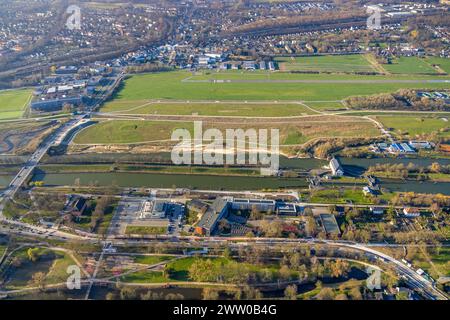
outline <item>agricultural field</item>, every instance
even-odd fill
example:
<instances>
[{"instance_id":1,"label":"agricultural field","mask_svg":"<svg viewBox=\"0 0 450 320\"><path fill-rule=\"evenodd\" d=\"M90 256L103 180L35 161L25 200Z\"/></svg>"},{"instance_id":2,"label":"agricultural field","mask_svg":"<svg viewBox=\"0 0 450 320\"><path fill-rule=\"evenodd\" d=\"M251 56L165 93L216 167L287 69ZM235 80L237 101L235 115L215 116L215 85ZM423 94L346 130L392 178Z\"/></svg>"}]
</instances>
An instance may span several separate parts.
<instances>
[{"instance_id":1,"label":"agricultural field","mask_svg":"<svg viewBox=\"0 0 450 320\"><path fill-rule=\"evenodd\" d=\"M135 105L135 101L156 100L197 100L220 101L224 100L237 102L250 101L287 101L291 100L316 101L333 101L340 100L353 95L369 95L378 93L393 92L402 88L430 88L443 89L449 87L448 83L429 83L417 82L411 83L389 82L382 82L385 80L395 80L394 78L375 76L369 77L365 76L347 75L328 75L301 75L302 82L257 82L247 81L249 77L244 74L245 81L229 82L213 82L206 80L186 79L194 75L184 71L173 72L142 74L133 76L124 81L123 88L116 93L112 101L120 105L115 106L116 111L122 109L126 110ZM292 74L275 73L272 75L299 77L298 75ZM416 76L401 76L400 80L407 80L416 79ZM337 80L340 82L329 84L329 80ZM371 83L371 79L381 82ZM354 82L345 82L350 79ZM360 80L366 80L363 82L356 82ZM424 79L431 79L425 76Z\"/></svg>"},{"instance_id":2,"label":"agricultural field","mask_svg":"<svg viewBox=\"0 0 450 320\"><path fill-rule=\"evenodd\" d=\"M391 128L396 135L403 136L407 136L411 138L434 134L435 136L442 137L450 137L449 122L444 120L444 118L435 118L415 115L413 116L401 115L403 116L375 116L375 118L381 122L386 128Z\"/></svg>"},{"instance_id":3,"label":"agricultural field","mask_svg":"<svg viewBox=\"0 0 450 320\"><path fill-rule=\"evenodd\" d=\"M388 71L395 74L436 74L437 72L427 61L427 60L416 57L400 57L393 60L392 64L386 64L382 66Z\"/></svg>"},{"instance_id":4,"label":"agricultural field","mask_svg":"<svg viewBox=\"0 0 450 320\"><path fill-rule=\"evenodd\" d=\"M216 128L221 130L224 134L226 129L236 129L240 128L244 130L251 129L279 129L281 145L297 145L305 143L310 140L316 138L355 137L374 137L379 135L378 131L372 123L366 120L341 117L325 116L316 117L312 116L295 122L280 123L274 122L244 122L240 123L234 122L230 123L224 122L203 122L203 129ZM192 136L193 128L193 122L138 121L128 120L108 120L87 128L80 132L76 137L74 141L75 144L118 144L163 143L172 145L175 143L170 141L173 130L180 128L185 128L189 130Z\"/></svg>"},{"instance_id":5,"label":"agricultural field","mask_svg":"<svg viewBox=\"0 0 450 320\"><path fill-rule=\"evenodd\" d=\"M25 89L20 90L14 90L0 91L0 120L4 120L21 118L31 98L31 90Z\"/></svg>"},{"instance_id":6,"label":"agricultural field","mask_svg":"<svg viewBox=\"0 0 450 320\"><path fill-rule=\"evenodd\" d=\"M283 117L307 115L317 113L298 103L257 103L253 102L245 103L217 102L218 103L211 102L207 103L177 102L157 103L139 100L137 101L128 101L124 103L114 101L106 104L102 111L129 114L175 115L188 115L215 116L254 117Z\"/></svg>"},{"instance_id":7,"label":"agricultural field","mask_svg":"<svg viewBox=\"0 0 450 320\"><path fill-rule=\"evenodd\" d=\"M281 71L307 71L330 72L346 72L350 73L363 72L375 72L375 71L363 55L331 55L329 56L320 56L298 57L281 57L276 59L277 62Z\"/></svg>"}]
</instances>

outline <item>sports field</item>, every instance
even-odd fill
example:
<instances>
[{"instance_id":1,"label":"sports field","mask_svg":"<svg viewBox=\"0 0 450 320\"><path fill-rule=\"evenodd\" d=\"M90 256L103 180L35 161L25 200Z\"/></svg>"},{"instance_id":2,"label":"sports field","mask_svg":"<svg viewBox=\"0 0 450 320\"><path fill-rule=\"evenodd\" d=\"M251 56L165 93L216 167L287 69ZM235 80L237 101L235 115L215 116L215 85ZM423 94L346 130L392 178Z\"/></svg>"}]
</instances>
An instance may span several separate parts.
<instances>
[{"instance_id":1,"label":"sports field","mask_svg":"<svg viewBox=\"0 0 450 320\"><path fill-rule=\"evenodd\" d=\"M415 57L400 57L393 60L392 64L387 64L383 65L384 69L392 73L397 74L435 74L438 72L426 60L421 58Z\"/></svg>"},{"instance_id":2,"label":"sports field","mask_svg":"<svg viewBox=\"0 0 450 320\"><path fill-rule=\"evenodd\" d=\"M262 129L279 129L280 139L281 145L297 145L305 143L312 139L319 138L350 137L374 137L379 135L379 132L371 122L364 120L331 116L313 117L315 116L297 121L285 122L251 122L245 121L239 122L235 121L231 122L203 122L203 129L215 128L220 130L225 135L225 129L253 129L257 130ZM193 128L193 122L155 121L117 120L111 120L98 123L83 130L76 137L74 142L78 144L134 144L145 143L150 145L164 143L172 146L174 143L170 141L173 130L180 128L185 128L189 130L192 136Z\"/></svg>"},{"instance_id":3,"label":"sports field","mask_svg":"<svg viewBox=\"0 0 450 320\"><path fill-rule=\"evenodd\" d=\"M219 101L225 100L238 102L267 100L272 101L302 100L307 101L330 101L341 100L352 95L368 95L387 92L393 92L402 88L432 88L441 89L450 87L449 83L404 83L378 82L348 83L344 82L332 83L320 82L320 80L329 80L328 75L301 75L304 80L312 79L319 80L319 82L286 83L280 82L224 82L216 83L207 81L203 82L192 82L182 81L189 77L192 77L192 73L181 71L173 72L144 74L132 76L124 82L124 87L116 94L114 102L124 103L129 110L129 101L157 99L172 100L196 100ZM355 79L355 74L348 77L344 75L332 75L340 80ZM385 77L373 76L373 79L384 81Z\"/></svg>"},{"instance_id":4,"label":"sports field","mask_svg":"<svg viewBox=\"0 0 450 320\"><path fill-rule=\"evenodd\" d=\"M307 71L330 72L347 72L351 73L358 72L375 72L375 71L363 55L331 55L329 56L319 56L297 57L280 57L276 59L277 62L281 71Z\"/></svg>"},{"instance_id":5,"label":"sports field","mask_svg":"<svg viewBox=\"0 0 450 320\"><path fill-rule=\"evenodd\" d=\"M14 90L0 91L0 120L20 118L23 114L31 97L31 90L25 89L20 90Z\"/></svg>"}]
</instances>

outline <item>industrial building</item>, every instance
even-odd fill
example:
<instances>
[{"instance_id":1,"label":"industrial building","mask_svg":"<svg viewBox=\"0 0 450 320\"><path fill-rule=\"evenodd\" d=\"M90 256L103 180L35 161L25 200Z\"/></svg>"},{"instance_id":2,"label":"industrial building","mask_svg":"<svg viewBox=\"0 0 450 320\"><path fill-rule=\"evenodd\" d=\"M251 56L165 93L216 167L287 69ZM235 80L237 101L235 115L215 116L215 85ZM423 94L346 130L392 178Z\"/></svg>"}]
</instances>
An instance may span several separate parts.
<instances>
[{"instance_id":1,"label":"industrial building","mask_svg":"<svg viewBox=\"0 0 450 320\"><path fill-rule=\"evenodd\" d=\"M216 198L212 205L206 210L196 228L195 227L195 232L200 235L210 236L215 230L219 221L228 213L229 203L226 198L222 198L218 197L220 198Z\"/></svg>"}]
</instances>

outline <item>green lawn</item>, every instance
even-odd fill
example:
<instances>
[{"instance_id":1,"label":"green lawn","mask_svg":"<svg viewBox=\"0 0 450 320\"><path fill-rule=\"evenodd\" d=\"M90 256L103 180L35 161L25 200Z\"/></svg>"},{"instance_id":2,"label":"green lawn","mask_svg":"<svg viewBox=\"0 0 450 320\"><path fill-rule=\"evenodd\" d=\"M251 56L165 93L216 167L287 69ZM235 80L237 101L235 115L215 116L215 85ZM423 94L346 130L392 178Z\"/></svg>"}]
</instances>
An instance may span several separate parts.
<instances>
[{"instance_id":1,"label":"green lawn","mask_svg":"<svg viewBox=\"0 0 450 320\"><path fill-rule=\"evenodd\" d=\"M161 272L142 270L144 271L140 271L123 276L119 279L123 282L130 283L161 283L168 282L168 280L164 277L163 272Z\"/></svg>"},{"instance_id":2,"label":"green lawn","mask_svg":"<svg viewBox=\"0 0 450 320\"><path fill-rule=\"evenodd\" d=\"M171 256L157 256L153 255L151 256L139 256L135 257L134 261L135 263L152 265L157 264L161 262L169 260L175 258Z\"/></svg>"},{"instance_id":3,"label":"green lawn","mask_svg":"<svg viewBox=\"0 0 450 320\"><path fill-rule=\"evenodd\" d=\"M363 55L331 55L329 56L320 56L298 57L280 57L276 59L282 71L308 71L331 72L373 72L375 71Z\"/></svg>"},{"instance_id":4,"label":"green lawn","mask_svg":"<svg viewBox=\"0 0 450 320\"><path fill-rule=\"evenodd\" d=\"M376 119L380 121L387 128L392 128L395 134L407 135L413 137L423 135L430 134L434 132L439 136L444 137L450 137L449 122L444 121L440 118L435 118L415 116L410 116L404 115L402 116L376 116Z\"/></svg>"},{"instance_id":5,"label":"green lawn","mask_svg":"<svg viewBox=\"0 0 450 320\"><path fill-rule=\"evenodd\" d=\"M142 226L141 226L127 226L126 229L125 233L127 234L146 235L155 235L164 234L167 232L167 228L165 227Z\"/></svg>"},{"instance_id":6,"label":"green lawn","mask_svg":"<svg viewBox=\"0 0 450 320\"><path fill-rule=\"evenodd\" d=\"M382 66L387 70L392 73L403 74L436 74L437 72L426 60L421 58L415 57L400 57L393 60L392 64L386 64Z\"/></svg>"},{"instance_id":7,"label":"green lawn","mask_svg":"<svg viewBox=\"0 0 450 320\"><path fill-rule=\"evenodd\" d=\"M355 190L351 189L342 189L344 188L336 189L331 189L314 191L311 197L310 201L314 203L345 203L350 200L355 204L371 204L374 202L370 198L365 196L362 191L362 187Z\"/></svg>"},{"instance_id":8,"label":"green lawn","mask_svg":"<svg viewBox=\"0 0 450 320\"><path fill-rule=\"evenodd\" d=\"M122 89L115 96L114 103L124 103L121 108L128 109L130 105L135 105L129 101L140 101L152 99L181 100L207 100L211 101L222 100L248 101L261 100L282 101L291 100L322 101L341 100L352 95L367 95L386 92L393 92L402 88L434 88L439 89L448 88L448 84L444 83L351 83L302 83L232 82L215 83L211 82L182 82L182 80L194 75L185 71L172 72L143 74L133 76L126 80ZM269 77L285 78L289 76L306 80L324 80L337 79L341 80L360 79L392 79L395 77L343 75L299 75L283 73L275 73ZM412 76L399 77L401 79L412 79ZM228 77L230 73L224 73L224 78ZM236 74L247 79L249 77ZM206 78L213 77L207 74ZM214 73L219 75L222 73ZM423 77L413 76L419 78Z\"/></svg>"},{"instance_id":9,"label":"green lawn","mask_svg":"<svg viewBox=\"0 0 450 320\"><path fill-rule=\"evenodd\" d=\"M181 281L189 281L189 269L196 259L200 259L196 257L187 257L170 262L166 267L169 268L173 271L171 275L171 279ZM222 257L218 258L209 258L213 263L218 265L221 264L225 264L229 262L229 260L225 258Z\"/></svg>"},{"instance_id":10,"label":"green lawn","mask_svg":"<svg viewBox=\"0 0 450 320\"><path fill-rule=\"evenodd\" d=\"M425 59L429 64L433 65L437 65L448 74L450 74L450 59L448 58L433 57L429 57Z\"/></svg>"},{"instance_id":11,"label":"green lawn","mask_svg":"<svg viewBox=\"0 0 450 320\"><path fill-rule=\"evenodd\" d=\"M13 119L22 117L22 115L26 108L28 103L31 96L31 90L25 89L15 90L0 91L0 120Z\"/></svg>"},{"instance_id":12,"label":"green lawn","mask_svg":"<svg viewBox=\"0 0 450 320\"><path fill-rule=\"evenodd\" d=\"M436 253L430 254L430 258L434 265L434 268L429 262L429 260L424 258L423 254L416 255L412 262L413 265L418 268L421 268L431 275L435 279L437 280L439 276L450 276L450 248L446 247L442 247L439 251L439 254Z\"/></svg>"}]
</instances>

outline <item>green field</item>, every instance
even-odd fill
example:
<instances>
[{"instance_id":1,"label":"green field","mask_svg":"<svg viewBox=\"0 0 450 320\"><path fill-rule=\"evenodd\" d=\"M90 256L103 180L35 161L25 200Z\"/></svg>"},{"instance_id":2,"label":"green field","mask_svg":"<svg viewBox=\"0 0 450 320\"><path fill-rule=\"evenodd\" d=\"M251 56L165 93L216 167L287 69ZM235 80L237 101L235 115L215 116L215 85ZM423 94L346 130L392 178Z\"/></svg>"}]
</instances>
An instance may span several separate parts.
<instances>
[{"instance_id":1,"label":"green field","mask_svg":"<svg viewBox=\"0 0 450 320\"><path fill-rule=\"evenodd\" d=\"M432 88L441 89L450 87L448 83L334 83L317 82L313 83L278 82L185 82L181 81L193 75L184 71L157 73L135 75L125 81L121 90L117 92L114 98L114 103L124 103L123 109L129 109L130 105L134 106L136 101L141 101L153 99L176 100L197 100L220 101L224 100L245 101L265 100L276 101L296 100L313 101L330 101L341 100L352 95L367 95L386 92L393 92L402 88ZM372 79L376 80L397 79L392 77L344 75L302 75L274 73L278 77L290 76L307 80L339 80ZM429 77L415 76L397 77L404 80L416 79L430 79ZM248 80L247 75L235 74ZM228 73L223 75L227 77Z\"/></svg>"},{"instance_id":2,"label":"green field","mask_svg":"<svg viewBox=\"0 0 450 320\"><path fill-rule=\"evenodd\" d=\"M256 117L280 117L297 116L314 114L315 112L299 104L293 103L289 104L285 103L273 103L269 104L257 103L199 103L183 102L155 103L142 100L135 101L131 100L125 102L120 100L107 103L102 110L104 112L114 112L130 114L144 114L167 115L189 115L212 116Z\"/></svg>"},{"instance_id":3,"label":"green field","mask_svg":"<svg viewBox=\"0 0 450 320\"><path fill-rule=\"evenodd\" d=\"M203 122L203 129L215 128L221 131L225 135L226 129L253 129L257 130L262 129L279 129L280 143L287 146L302 144L314 138L355 137L375 137L379 135L378 131L372 123L366 120L362 120L342 117L325 116L315 117L303 118L297 122L283 123L263 123L247 121L229 123L207 122ZM174 145L179 141L170 141L173 130L179 128L185 128L189 130L192 137L193 126L193 122L148 121L122 120L105 121L89 127L79 133L73 142L80 144L134 144Z\"/></svg>"},{"instance_id":4,"label":"green field","mask_svg":"<svg viewBox=\"0 0 450 320\"><path fill-rule=\"evenodd\" d=\"M20 118L25 110L31 96L31 90L24 89L20 90L16 90L0 91L0 120Z\"/></svg>"},{"instance_id":5,"label":"green field","mask_svg":"<svg viewBox=\"0 0 450 320\"><path fill-rule=\"evenodd\" d=\"M396 74L436 74L437 72L426 60L416 57L400 57L393 60L392 64L386 64L382 66L389 72Z\"/></svg>"},{"instance_id":6,"label":"green field","mask_svg":"<svg viewBox=\"0 0 450 320\"><path fill-rule=\"evenodd\" d=\"M450 126L449 122L447 122L440 118L423 117L417 116L411 116L403 115L401 116L376 116L375 118L381 122L386 128L391 128L396 134L407 135L411 137L430 134L435 132L438 136L445 137L450 137L450 130L448 130Z\"/></svg>"},{"instance_id":7,"label":"green field","mask_svg":"<svg viewBox=\"0 0 450 320\"><path fill-rule=\"evenodd\" d=\"M450 74L450 58L431 57L429 57L425 59L429 64L433 65L437 65L444 71L448 74Z\"/></svg>"},{"instance_id":8,"label":"green field","mask_svg":"<svg viewBox=\"0 0 450 320\"><path fill-rule=\"evenodd\" d=\"M172 131L178 128L185 128L193 130L193 122L186 123L149 121L116 120L114 121L106 121L89 127L79 133L75 138L74 143L96 143L101 144L118 143L130 143L147 142L163 140L170 140Z\"/></svg>"},{"instance_id":9,"label":"green field","mask_svg":"<svg viewBox=\"0 0 450 320\"><path fill-rule=\"evenodd\" d=\"M297 57L280 57L275 59L279 65L280 70L285 71L308 71L331 72L348 72L352 73L357 72L375 72L375 71L363 55L332 55L328 56L319 56Z\"/></svg>"}]
</instances>

